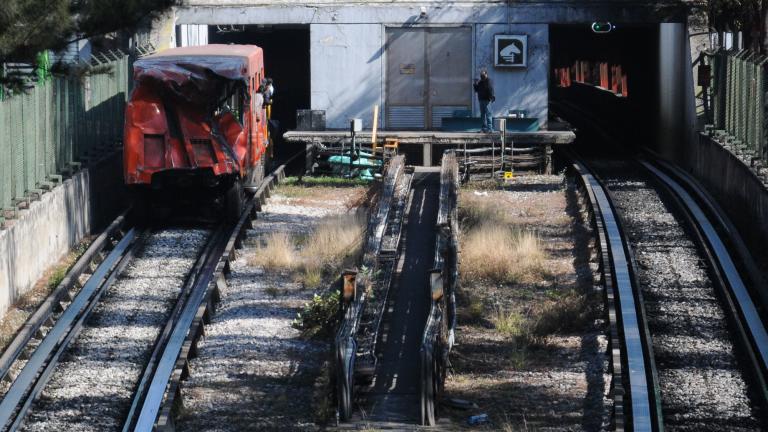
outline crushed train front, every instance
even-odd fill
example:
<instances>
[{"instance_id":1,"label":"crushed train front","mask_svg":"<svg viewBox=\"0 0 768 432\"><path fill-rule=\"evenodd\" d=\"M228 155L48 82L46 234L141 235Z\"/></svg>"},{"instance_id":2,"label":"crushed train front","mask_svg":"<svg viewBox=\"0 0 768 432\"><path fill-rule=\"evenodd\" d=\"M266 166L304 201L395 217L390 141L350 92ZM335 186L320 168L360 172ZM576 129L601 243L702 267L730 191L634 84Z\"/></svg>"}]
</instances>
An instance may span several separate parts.
<instances>
[{"instance_id":1,"label":"crushed train front","mask_svg":"<svg viewBox=\"0 0 768 432\"><path fill-rule=\"evenodd\" d=\"M263 66L260 48L253 46L210 46L170 49L139 60L134 65L134 87L126 111L124 137L124 174L126 184L132 187L163 191L192 189L202 193L207 189L221 194L238 182L256 183L263 174L263 157L267 144L266 116L259 93L260 82L263 78Z\"/></svg>"}]
</instances>

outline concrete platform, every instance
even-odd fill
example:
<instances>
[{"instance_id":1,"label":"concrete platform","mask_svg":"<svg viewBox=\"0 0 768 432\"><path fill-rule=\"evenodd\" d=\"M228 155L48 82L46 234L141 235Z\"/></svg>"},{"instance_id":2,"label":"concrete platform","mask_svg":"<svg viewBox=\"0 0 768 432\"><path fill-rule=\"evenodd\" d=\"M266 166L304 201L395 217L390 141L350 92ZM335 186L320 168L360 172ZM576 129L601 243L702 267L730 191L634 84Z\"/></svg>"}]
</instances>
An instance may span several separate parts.
<instances>
[{"instance_id":1,"label":"concrete platform","mask_svg":"<svg viewBox=\"0 0 768 432\"><path fill-rule=\"evenodd\" d=\"M501 133L421 131L384 131L377 132L377 143L381 145L388 138L394 138L398 139L401 151L407 153L418 153L421 149L422 165L427 166L432 166L434 162L439 165L439 159L433 160L434 148L441 152L440 147L444 148L449 146L466 148L496 146L501 143ZM550 154L552 145L566 145L572 143L576 137L573 131L506 132L506 138L507 147L511 143L518 148L542 147L544 155ZM320 146L331 147L351 144L351 132L344 130L333 131L288 131L282 136L285 142L291 144L302 144L311 147ZM366 147L371 147L371 131L363 131L356 134L356 142Z\"/></svg>"},{"instance_id":2,"label":"concrete platform","mask_svg":"<svg viewBox=\"0 0 768 432\"><path fill-rule=\"evenodd\" d=\"M377 132L377 142L383 143L385 138L398 138L400 145L418 145L433 144L456 145L488 145L499 142L501 133L419 131L384 131ZM517 145L541 145L545 144L556 145L571 144L575 139L575 133L571 131L538 131L534 132L506 132L506 140L511 140ZM351 142L350 131L288 131L282 136L286 142L297 143L308 143L328 145L346 143ZM357 142L371 143L371 131L357 132Z\"/></svg>"}]
</instances>

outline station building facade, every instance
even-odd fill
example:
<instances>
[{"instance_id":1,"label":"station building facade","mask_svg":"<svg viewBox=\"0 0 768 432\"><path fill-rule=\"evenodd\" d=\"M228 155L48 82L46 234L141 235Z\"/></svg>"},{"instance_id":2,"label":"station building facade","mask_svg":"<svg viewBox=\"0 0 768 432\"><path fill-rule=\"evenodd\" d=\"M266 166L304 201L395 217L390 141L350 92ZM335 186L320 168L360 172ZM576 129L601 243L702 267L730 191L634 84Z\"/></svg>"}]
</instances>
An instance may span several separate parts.
<instances>
[{"instance_id":1,"label":"station building facade","mask_svg":"<svg viewBox=\"0 0 768 432\"><path fill-rule=\"evenodd\" d=\"M687 36L693 33L687 4L674 2L645 2L618 0L606 2L562 1L429 1L377 0L353 2L336 0L297 1L245 0L188 0L152 26L151 41L159 48L210 43L255 43L265 48L267 73L276 81L276 105L283 104L285 118L295 115L295 109L325 110L326 128L346 128L350 118L362 118L366 127L371 127L374 106L379 106L379 126L388 129L439 129L443 118L461 111L480 115L472 84L482 68L487 69L495 85L496 101L491 107L495 116L505 115L512 111L523 111L527 116L538 118L540 128L547 128L549 82L551 78L550 28L554 25L588 26L594 21L661 26L661 38L647 41L657 47L661 57L652 74L663 74L658 65L673 69L671 79L676 83L691 76L691 53L697 49ZM683 86L661 90L673 105L673 99Z\"/></svg>"}]
</instances>

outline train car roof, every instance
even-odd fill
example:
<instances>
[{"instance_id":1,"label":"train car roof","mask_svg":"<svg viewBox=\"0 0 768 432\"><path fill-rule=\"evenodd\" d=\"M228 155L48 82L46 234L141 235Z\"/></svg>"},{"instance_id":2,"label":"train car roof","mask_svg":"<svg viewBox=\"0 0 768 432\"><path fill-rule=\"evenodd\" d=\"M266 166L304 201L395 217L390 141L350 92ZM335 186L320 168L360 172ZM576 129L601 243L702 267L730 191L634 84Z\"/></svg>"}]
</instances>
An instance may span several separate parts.
<instances>
[{"instance_id":1,"label":"train car roof","mask_svg":"<svg viewBox=\"0 0 768 432\"><path fill-rule=\"evenodd\" d=\"M152 76L159 77L163 71L170 73L176 72L182 75L193 73L203 75L202 70L230 79L246 79L250 76L261 71L263 66L262 59L262 49L254 45L236 45L212 44L210 45L172 48L141 58L134 63L134 78L138 80L145 76Z\"/></svg>"},{"instance_id":2,"label":"train car roof","mask_svg":"<svg viewBox=\"0 0 768 432\"><path fill-rule=\"evenodd\" d=\"M208 44L210 45L180 47L167 49L150 55L143 58L154 58L176 56L218 56L251 57L259 54L263 50L255 45L219 44Z\"/></svg>"}]
</instances>

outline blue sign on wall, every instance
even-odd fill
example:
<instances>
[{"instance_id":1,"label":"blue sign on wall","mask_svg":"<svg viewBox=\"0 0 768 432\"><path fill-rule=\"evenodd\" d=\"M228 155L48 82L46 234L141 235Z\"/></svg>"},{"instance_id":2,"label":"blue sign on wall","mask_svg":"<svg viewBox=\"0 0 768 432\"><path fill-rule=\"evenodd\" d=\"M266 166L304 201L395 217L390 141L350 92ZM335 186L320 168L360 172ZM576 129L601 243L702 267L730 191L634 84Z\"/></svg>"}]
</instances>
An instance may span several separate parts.
<instances>
[{"instance_id":1,"label":"blue sign on wall","mask_svg":"<svg viewBox=\"0 0 768 432\"><path fill-rule=\"evenodd\" d=\"M498 67L527 67L527 35L496 35L494 39L494 65Z\"/></svg>"}]
</instances>

